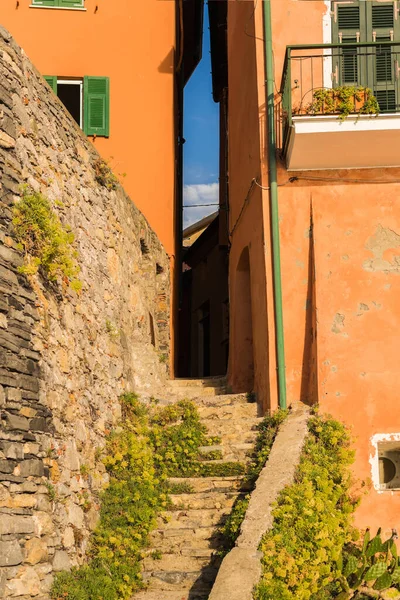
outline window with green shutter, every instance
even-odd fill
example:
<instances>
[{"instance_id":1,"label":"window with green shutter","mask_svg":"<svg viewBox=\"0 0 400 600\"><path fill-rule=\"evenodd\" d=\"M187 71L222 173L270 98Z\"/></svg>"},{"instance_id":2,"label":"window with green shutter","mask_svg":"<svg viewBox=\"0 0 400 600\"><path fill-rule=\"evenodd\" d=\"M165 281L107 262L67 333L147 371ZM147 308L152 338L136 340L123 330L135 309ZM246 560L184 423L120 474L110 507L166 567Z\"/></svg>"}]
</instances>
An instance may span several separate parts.
<instances>
[{"instance_id":1,"label":"window with green shutter","mask_svg":"<svg viewBox=\"0 0 400 600\"><path fill-rule=\"evenodd\" d=\"M63 77L52 76L46 75L44 78L79 125L89 137L91 135L109 137L110 121L110 83L108 77L91 77L87 76L82 79L70 79Z\"/></svg>"},{"instance_id":2,"label":"window with green shutter","mask_svg":"<svg viewBox=\"0 0 400 600\"><path fill-rule=\"evenodd\" d=\"M343 44L343 48L335 55L333 67L335 81L337 85L359 85L371 88L378 101L381 111L388 111L395 110L400 98L399 80L396 75L396 64L392 46L385 45L365 48L359 48L350 45L355 42L361 42L400 41L400 17L397 11L397 3L393 0L337 0L332 3L332 42Z\"/></svg>"},{"instance_id":3,"label":"window with green shutter","mask_svg":"<svg viewBox=\"0 0 400 600\"><path fill-rule=\"evenodd\" d=\"M110 102L109 81L109 77L92 77L88 76L84 78L84 130L87 135L109 136L109 108Z\"/></svg>"},{"instance_id":4,"label":"window with green shutter","mask_svg":"<svg viewBox=\"0 0 400 600\"><path fill-rule=\"evenodd\" d=\"M32 5L35 6L49 7L60 8L84 8L84 0L32 0Z\"/></svg>"}]
</instances>

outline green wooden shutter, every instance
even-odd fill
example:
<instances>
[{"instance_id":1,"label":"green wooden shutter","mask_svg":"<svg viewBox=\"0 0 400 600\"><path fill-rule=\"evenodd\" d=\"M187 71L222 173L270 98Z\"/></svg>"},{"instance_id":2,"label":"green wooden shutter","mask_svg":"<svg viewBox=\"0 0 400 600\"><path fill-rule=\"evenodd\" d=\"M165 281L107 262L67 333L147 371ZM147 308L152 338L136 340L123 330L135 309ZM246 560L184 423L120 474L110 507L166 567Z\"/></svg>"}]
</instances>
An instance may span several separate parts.
<instances>
[{"instance_id":1,"label":"green wooden shutter","mask_svg":"<svg viewBox=\"0 0 400 600\"><path fill-rule=\"evenodd\" d=\"M365 2L357 0L342 2L338 1L332 2L332 42L343 44L343 49L334 50L333 67L333 79L336 85L365 85L366 75L366 69L364 53L350 44L359 42L366 41L366 15L364 6Z\"/></svg>"},{"instance_id":2,"label":"green wooden shutter","mask_svg":"<svg viewBox=\"0 0 400 600\"><path fill-rule=\"evenodd\" d=\"M87 135L109 136L109 108L110 102L109 81L109 77L92 77L86 76L84 79L84 130Z\"/></svg>"},{"instance_id":3,"label":"green wooden shutter","mask_svg":"<svg viewBox=\"0 0 400 600\"><path fill-rule=\"evenodd\" d=\"M368 85L372 88L380 106L380 110L384 112L397 110L400 96L399 83L396 72L397 68L397 47L393 52L393 48L389 46L377 46L371 54L369 65ZM399 16L396 11L396 5L394 1L379 2L371 0L366 3L367 17L367 26L368 40L377 42L384 41L400 41L400 21Z\"/></svg>"},{"instance_id":4,"label":"green wooden shutter","mask_svg":"<svg viewBox=\"0 0 400 600\"><path fill-rule=\"evenodd\" d=\"M53 90L56 95L57 95L57 76L44 76L44 78L48 84Z\"/></svg>"},{"instance_id":5,"label":"green wooden shutter","mask_svg":"<svg viewBox=\"0 0 400 600\"><path fill-rule=\"evenodd\" d=\"M59 6L62 7L77 8L81 7L80 8L84 6L84 0L59 0Z\"/></svg>"},{"instance_id":6,"label":"green wooden shutter","mask_svg":"<svg viewBox=\"0 0 400 600\"><path fill-rule=\"evenodd\" d=\"M62 7L67 8L80 8L84 7L84 0L32 0L33 5L38 6Z\"/></svg>"},{"instance_id":7,"label":"green wooden shutter","mask_svg":"<svg viewBox=\"0 0 400 600\"><path fill-rule=\"evenodd\" d=\"M49 6L54 7L58 5L58 0L32 0L32 4L35 6Z\"/></svg>"}]
</instances>

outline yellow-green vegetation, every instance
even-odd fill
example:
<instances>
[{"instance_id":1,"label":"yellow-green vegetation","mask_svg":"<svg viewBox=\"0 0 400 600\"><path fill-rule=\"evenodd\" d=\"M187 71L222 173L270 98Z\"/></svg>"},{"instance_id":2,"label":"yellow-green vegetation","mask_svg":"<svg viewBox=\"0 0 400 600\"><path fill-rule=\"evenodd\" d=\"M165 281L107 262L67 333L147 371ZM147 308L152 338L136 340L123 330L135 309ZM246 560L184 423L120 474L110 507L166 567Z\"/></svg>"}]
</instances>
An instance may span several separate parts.
<instances>
[{"instance_id":1,"label":"yellow-green vegetation","mask_svg":"<svg viewBox=\"0 0 400 600\"><path fill-rule=\"evenodd\" d=\"M76 260L77 254L73 247L74 236L69 226L62 224L57 214L52 207L48 199L42 194L28 187L23 187L21 199L13 206L13 227L18 244L25 254L23 267L18 268L20 272L30 276L39 272L44 278L51 282L63 281L76 291L80 291L82 285L78 278L79 268Z\"/></svg>"},{"instance_id":2,"label":"yellow-green vegetation","mask_svg":"<svg viewBox=\"0 0 400 600\"><path fill-rule=\"evenodd\" d=\"M333 88L321 88L315 91L313 95L313 101L307 108L307 112L313 114L326 113L324 114L338 113L341 121L345 120L351 113L364 114L373 114L378 115L380 111L378 102L371 89L360 86L350 86L346 85ZM362 102L361 106L356 105Z\"/></svg>"},{"instance_id":3,"label":"yellow-green vegetation","mask_svg":"<svg viewBox=\"0 0 400 600\"><path fill-rule=\"evenodd\" d=\"M350 466L354 459L354 453L350 447L350 436L344 425L328 417L313 415L309 421L309 430L294 483L281 492L274 513L274 523L272 528L264 537L261 544L263 568L262 579L255 592L254 599L260 600L325 600L336 597L343 589L340 584L340 559L344 546L358 538L358 532L352 527L352 516L358 501L352 496Z\"/></svg>"},{"instance_id":4,"label":"yellow-green vegetation","mask_svg":"<svg viewBox=\"0 0 400 600\"><path fill-rule=\"evenodd\" d=\"M95 177L96 181L106 188L111 191L116 189L118 184L118 179L113 172L111 168L107 162L100 158L97 158L93 164L93 166L95 173ZM124 177L127 174L123 174Z\"/></svg>"},{"instance_id":5,"label":"yellow-green vegetation","mask_svg":"<svg viewBox=\"0 0 400 600\"><path fill-rule=\"evenodd\" d=\"M268 458L280 426L288 414L287 410L279 410L272 416L266 416L258 427L259 431L251 461L248 466L243 486L247 490L251 491L254 487L256 481ZM223 552L225 553L233 547L239 535L241 526L243 521L249 504L250 493L243 498L240 498L236 501L230 514L220 532L223 534L224 544Z\"/></svg>"},{"instance_id":6,"label":"yellow-green vegetation","mask_svg":"<svg viewBox=\"0 0 400 600\"><path fill-rule=\"evenodd\" d=\"M52 598L59 600L126 600L141 586L140 565L150 532L155 526L157 516L169 506L167 477L172 476L183 476L196 470L198 459L198 448L203 445L206 438L205 428L201 425L198 413L193 403L184 400L172 406L143 405L133 393L121 397L122 413L122 422L119 429L108 437L104 462L110 477L110 482L101 499L100 522L92 537L87 565L68 573L57 574L52 590Z\"/></svg>"}]
</instances>

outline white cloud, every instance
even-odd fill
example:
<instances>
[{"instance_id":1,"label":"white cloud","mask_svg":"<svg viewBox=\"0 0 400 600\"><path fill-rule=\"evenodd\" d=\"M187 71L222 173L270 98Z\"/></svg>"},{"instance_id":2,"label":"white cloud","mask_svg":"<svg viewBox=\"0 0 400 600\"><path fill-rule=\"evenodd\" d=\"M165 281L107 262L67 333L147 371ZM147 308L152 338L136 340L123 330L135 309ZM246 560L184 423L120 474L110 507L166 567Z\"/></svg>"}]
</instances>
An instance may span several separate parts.
<instances>
[{"instance_id":1,"label":"white cloud","mask_svg":"<svg viewBox=\"0 0 400 600\"><path fill-rule=\"evenodd\" d=\"M211 204L218 204L219 200L219 183L212 183L210 184L202 184L184 185L183 196L183 202L184 206L202 205ZM184 226L185 228L206 216L218 210L218 206L197 206L193 208L184 208Z\"/></svg>"}]
</instances>

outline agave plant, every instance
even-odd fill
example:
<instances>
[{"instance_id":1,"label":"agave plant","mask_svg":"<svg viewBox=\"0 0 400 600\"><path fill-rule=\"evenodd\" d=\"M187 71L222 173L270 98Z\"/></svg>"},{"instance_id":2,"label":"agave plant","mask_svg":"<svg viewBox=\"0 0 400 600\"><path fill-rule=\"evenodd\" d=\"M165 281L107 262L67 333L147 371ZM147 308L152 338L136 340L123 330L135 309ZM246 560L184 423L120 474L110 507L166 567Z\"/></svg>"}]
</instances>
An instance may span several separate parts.
<instances>
[{"instance_id":1,"label":"agave plant","mask_svg":"<svg viewBox=\"0 0 400 600\"><path fill-rule=\"evenodd\" d=\"M362 547L353 547L344 559L343 555L339 560L337 567L341 573L339 583L343 591L337 596L336 600L364 599L373 598L385 600L400 600L400 564L395 539L398 535L394 529L391 537L382 543L381 530L379 529L376 536L371 539L369 529L365 534Z\"/></svg>"}]
</instances>

